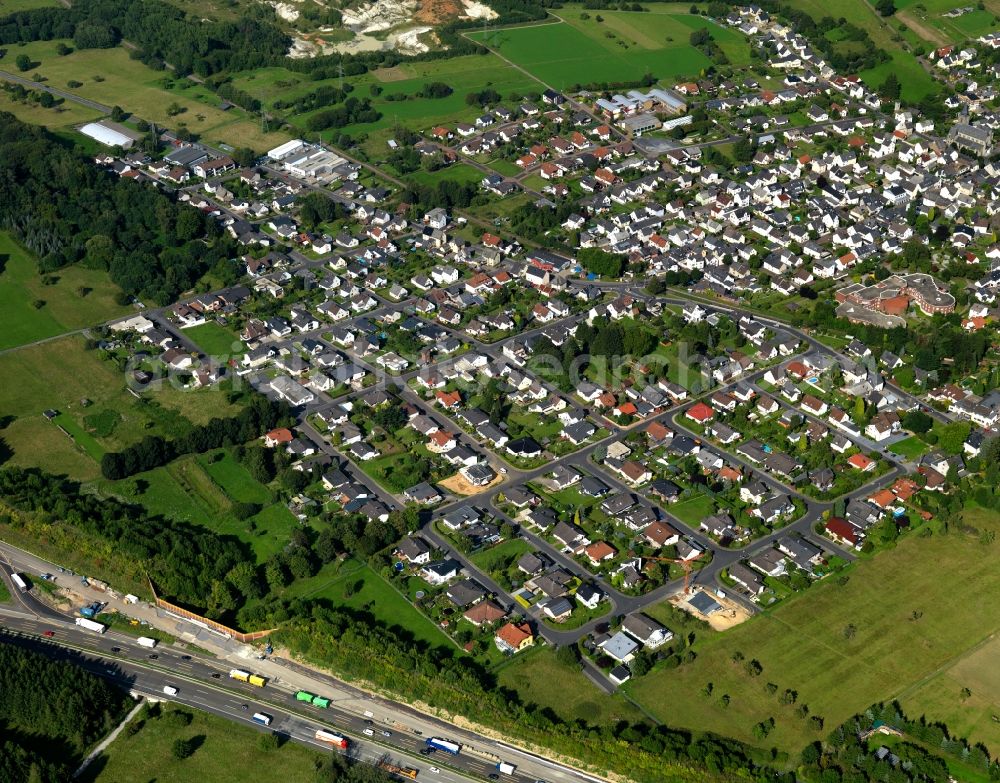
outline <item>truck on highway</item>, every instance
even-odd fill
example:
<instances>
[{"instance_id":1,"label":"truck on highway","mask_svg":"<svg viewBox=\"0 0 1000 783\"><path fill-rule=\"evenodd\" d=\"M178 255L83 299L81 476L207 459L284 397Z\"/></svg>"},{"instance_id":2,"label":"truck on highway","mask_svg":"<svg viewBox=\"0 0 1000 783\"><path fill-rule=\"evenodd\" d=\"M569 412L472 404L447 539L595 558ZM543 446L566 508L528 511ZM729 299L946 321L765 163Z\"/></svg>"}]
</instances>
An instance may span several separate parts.
<instances>
[{"instance_id":1,"label":"truck on highway","mask_svg":"<svg viewBox=\"0 0 1000 783\"><path fill-rule=\"evenodd\" d=\"M256 687L262 688L266 685L267 679L259 675L251 674L247 680L248 683Z\"/></svg>"},{"instance_id":2,"label":"truck on highway","mask_svg":"<svg viewBox=\"0 0 1000 783\"><path fill-rule=\"evenodd\" d=\"M251 675L250 673L242 670L234 669L230 671L229 676L231 678L243 682L248 682Z\"/></svg>"},{"instance_id":3,"label":"truck on highway","mask_svg":"<svg viewBox=\"0 0 1000 783\"><path fill-rule=\"evenodd\" d=\"M79 617L75 619L76 625L88 630L98 633L104 634L106 630L106 626L100 623L84 617Z\"/></svg>"},{"instance_id":4,"label":"truck on highway","mask_svg":"<svg viewBox=\"0 0 1000 783\"><path fill-rule=\"evenodd\" d=\"M330 704L330 699L325 697L319 696L315 696L312 701L313 706L324 709L328 708Z\"/></svg>"},{"instance_id":5,"label":"truck on highway","mask_svg":"<svg viewBox=\"0 0 1000 783\"><path fill-rule=\"evenodd\" d=\"M23 593L28 591L29 587L27 581L18 573L15 572L11 574L11 579L12 581L19 591Z\"/></svg>"},{"instance_id":6,"label":"truck on highway","mask_svg":"<svg viewBox=\"0 0 1000 783\"><path fill-rule=\"evenodd\" d=\"M346 738L329 731L322 729L318 729L315 734L315 739L326 744L336 747L342 750L347 750L349 742Z\"/></svg>"},{"instance_id":7,"label":"truck on highway","mask_svg":"<svg viewBox=\"0 0 1000 783\"><path fill-rule=\"evenodd\" d=\"M506 762L501 761L496 764L496 770L501 773L511 775L516 771L516 766Z\"/></svg>"},{"instance_id":8,"label":"truck on highway","mask_svg":"<svg viewBox=\"0 0 1000 783\"><path fill-rule=\"evenodd\" d=\"M252 720L265 726L269 726L271 724L272 718L270 715L263 713L259 712L255 712L252 716Z\"/></svg>"},{"instance_id":9,"label":"truck on highway","mask_svg":"<svg viewBox=\"0 0 1000 783\"><path fill-rule=\"evenodd\" d=\"M157 645L157 640L149 637L138 637L136 641L141 646L147 648L153 648Z\"/></svg>"},{"instance_id":10,"label":"truck on highway","mask_svg":"<svg viewBox=\"0 0 1000 783\"><path fill-rule=\"evenodd\" d=\"M314 694L304 691L298 691L295 695L296 700L309 703L312 703L316 697Z\"/></svg>"},{"instance_id":11,"label":"truck on highway","mask_svg":"<svg viewBox=\"0 0 1000 783\"><path fill-rule=\"evenodd\" d=\"M405 767L394 764L388 761L383 760L377 765L390 774L411 779L416 779L418 773L417 769L410 767Z\"/></svg>"},{"instance_id":12,"label":"truck on highway","mask_svg":"<svg viewBox=\"0 0 1000 783\"><path fill-rule=\"evenodd\" d=\"M458 755L462 747L457 743L438 737L431 737L426 740L426 745L431 748L445 752L451 755Z\"/></svg>"}]
</instances>

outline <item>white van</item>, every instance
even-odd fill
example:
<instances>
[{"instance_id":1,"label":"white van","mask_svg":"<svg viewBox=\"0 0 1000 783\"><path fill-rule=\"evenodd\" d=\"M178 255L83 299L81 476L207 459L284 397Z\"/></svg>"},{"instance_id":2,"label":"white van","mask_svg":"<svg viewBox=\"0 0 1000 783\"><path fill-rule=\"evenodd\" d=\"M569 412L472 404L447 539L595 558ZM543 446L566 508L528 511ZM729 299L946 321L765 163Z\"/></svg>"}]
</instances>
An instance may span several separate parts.
<instances>
[{"instance_id":1,"label":"white van","mask_svg":"<svg viewBox=\"0 0 1000 783\"><path fill-rule=\"evenodd\" d=\"M163 692L164 694L173 696L178 694L178 690L175 686L167 685L163 687Z\"/></svg>"}]
</instances>

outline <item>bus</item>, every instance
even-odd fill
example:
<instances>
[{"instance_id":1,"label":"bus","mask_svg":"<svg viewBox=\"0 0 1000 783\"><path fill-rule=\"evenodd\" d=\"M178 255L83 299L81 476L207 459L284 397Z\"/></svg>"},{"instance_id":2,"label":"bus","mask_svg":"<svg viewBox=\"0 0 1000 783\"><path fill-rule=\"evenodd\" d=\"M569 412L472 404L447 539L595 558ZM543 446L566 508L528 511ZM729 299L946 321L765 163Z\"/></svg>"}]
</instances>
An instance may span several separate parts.
<instances>
[{"instance_id":1,"label":"bus","mask_svg":"<svg viewBox=\"0 0 1000 783\"><path fill-rule=\"evenodd\" d=\"M262 688L266 685L267 679L261 676L257 675L251 674L248 678L247 682L253 686Z\"/></svg>"},{"instance_id":2,"label":"bus","mask_svg":"<svg viewBox=\"0 0 1000 783\"><path fill-rule=\"evenodd\" d=\"M11 574L11 579L14 584L20 592L24 593L29 589L28 585L25 579L18 573L15 572Z\"/></svg>"},{"instance_id":3,"label":"bus","mask_svg":"<svg viewBox=\"0 0 1000 783\"><path fill-rule=\"evenodd\" d=\"M298 691L295 695L296 700L309 703L312 703L316 697L315 695L305 691Z\"/></svg>"},{"instance_id":4,"label":"bus","mask_svg":"<svg viewBox=\"0 0 1000 783\"><path fill-rule=\"evenodd\" d=\"M248 682L251 676L252 675L248 672L242 670L234 669L230 671L229 676L231 678L243 682Z\"/></svg>"},{"instance_id":5,"label":"bus","mask_svg":"<svg viewBox=\"0 0 1000 783\"><path fill-rule=\"evenodd\" d=\"M269 726L272 721L272 717L267 714L259 712L255 712L252 716L252 720L256 722L265 726Z\"/></svg>"},{"instance_id":6,"label":"bus","mask_svg":"<svg viewBox=\"0 0 1000 783\"><path fill-rule=\"evenodd\" d=\"M349 742L346 738L329 731L322 729L318 729L315 734L315 739L326 744L328 744L343 750L347 750Z\"/></svg>"},{"instance_id":7,"label":"bus","mask_svg":"<svg viewBox=\"0 0 1000 783\"><path fill-rule=\"evenodd\" d=\"M451 755L457 755L461 749L461 745L445 739L437 737L432 737L426 740L427 746L447 753Z\"/></svg>"},{"instance_id":8,"label":"bus","mask_svg":"<svg viewBox=\"0 0 1000 783\"><path fill-rule=\"evenodd\" d=\"M391 774L410 779L416 779L418 773L417 769L410 767L404 767L393 764L387 761L383 761L378 764L382 769Z\"/></svg>"}]
</instances>

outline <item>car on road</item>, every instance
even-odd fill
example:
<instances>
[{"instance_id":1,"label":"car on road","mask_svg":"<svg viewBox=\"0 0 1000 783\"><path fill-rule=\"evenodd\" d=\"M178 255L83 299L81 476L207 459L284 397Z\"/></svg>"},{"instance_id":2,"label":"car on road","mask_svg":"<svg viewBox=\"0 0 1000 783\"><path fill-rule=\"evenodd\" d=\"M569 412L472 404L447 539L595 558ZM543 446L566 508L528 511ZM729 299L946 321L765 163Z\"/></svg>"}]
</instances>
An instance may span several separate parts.
<instances>
[{"instance_id":1,"label":"car on road","mask_svg":"<svg viewBox=\"0 0 1000 783\"><path fill-rule=\"evenodd\" d=\"M119 653L121 652L121 648L117 646L111 648L112 653Z\"/></svg>"},{"instance_id":2,"label":"car on road","mask_svg":"<svg viewBox=\"0 0 1000 783\"><path fill-rule=\"evenodd\" d=\"M391 732L384 730L380 733L385 737L391 737Z\"/></svg>"},{"instance_id":3,"label":"car on road","mask_svg":"<svg viewBox=\"0 0 1000 783\"><path fill-rule=\"evenodd\" d=\"M188 661L191 660L191 656L189 655L182 655L181 657L181 661L182 660Z\"/></svg>"},{"instance_id":4,"label":"car on road","mask_svg":"<svg viewBox=\"0 0 1000 783\"><path fill-rule=\"evenodd\" d=\"M217 672L213 672L211 676L214 679L221 679L221 674Z\"/></svg>"},{"instance_id":5,"label":"car on road","mask_svg":"<svg viewBox=\"0 0 1000 783\"><path fill-rule=\"evenodd\" d=\"M371 728L367 728L363 730L363 734L366 736L374 736L374 732Z\"/></svg>"},{"instance_id":6,"label":"car on road","mask_svg":"<svg viewBox=\"0 0 1000 783\"><path fill-rule=\"evenodd\" d=\"M149 659L154 660L158 659L158 654L157 654L153 653L155 654L150 654L148 657Z\"/></svg>"},{"instance_id":7,"label":"car on road","mask_svg":"<svg viewBox=\"0 0 1000 783\"><path fill-rule=\"evenodd\" d=\"M242 704L241 706L241 710L246 711L248 710L248 705L246 704Z\"/></svg>"},{"instance_id":8,"label":"car on road","mask_svg":"<svg viewBox=\"0 0 1000 783\"><path fill-rule=\"evenodd\" d=\"M43 636L48 638L52 638L56 634L51 630L47 630L43 632Z\"/></svg>"},{"instance_id":9,"label":"car on road","mask_svg":"<svg viewBox=\"0 0 1000 783\"><path fill-rule=\"evenodd\" d=\"M439 774L440 773L440 769L432 766L428 768L428 772L435 774Z\"/></svg>"},{"instance_id":10,"label":"car on road","mask_svg":"<svg viewBox=\"0 0 1000 783\"><path fill-rule=\"evenodd\" d=\"M427 756L431 755L434 751L432 748L426 747L419 751L419 755Z\"/></svg>"},{"instance_id":11,"label":"car on road","mask_svg":"<svg viewBox=\"0 0 1000 783\"><path fill-rule=\"evenodd\" d=\"M365 725L370 726L374 725L374 721L371 719L367 719L364 721Z\"/></svg>"},{"instance_id":12,"label":"car on road","mask_svg":"<svg viewBox=\"0 0 1000 783\"><path fill-rule=\"evenodd\" d=\"M500 776L496 773L492 773L487 776L489 780L499 780Z\"/></svg>"}]
</instances>

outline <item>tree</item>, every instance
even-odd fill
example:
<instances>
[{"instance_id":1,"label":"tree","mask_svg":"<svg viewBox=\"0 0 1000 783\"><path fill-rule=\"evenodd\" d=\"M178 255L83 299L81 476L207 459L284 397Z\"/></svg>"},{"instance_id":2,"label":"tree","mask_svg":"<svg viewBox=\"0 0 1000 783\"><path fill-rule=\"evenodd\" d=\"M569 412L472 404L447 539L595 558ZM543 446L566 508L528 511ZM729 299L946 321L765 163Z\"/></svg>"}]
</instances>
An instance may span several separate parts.
<instances>
[{"instance_id":1,"label":"tree","mask_svg":"<svg viewBox=\"0 0 1000 783\"><path fill-rule=\"evenodd\" d=\"M881 98L888 101L894 101L899 99L901 92L901 85L895 72L890 72L881 86L878 91Z\"/></svg>"},{"instance_id":2,"label":"tree","mask_svg":"<svg viewBox=\"0 0 1000 783\"><path fill-rule=\"evenodd\" d=\"M263 594L263 588L256 568L250 561L246 560L239 563L230 570L226 576L227 581L241 594L247 598L252 599L260 598Z\"/></svg>"},{"instance_id":3,"label":"tree","mask_svg":"<svg viewBox=\"0 0 1000 783\"><path fill-rule=\"evenodd\" d=\"M19 71L24 72L30 70L33 66L31 58L25 54L19 54L15 60L15 64Z\"/></svg>"},{"instance_id":4,"label":"tree","mask_svg":"<svg viewBox=\"0 0 1000 783\"><path fill-rule=\"evenodd\" d=\"M126 112L120 106L116 105L112 107L111 114L111 119L115 122L123 122L128 116Z\"/></svg>"},{"instance_id":5,"label":"tree","mask_svg":"<svg viewBox=\"0 0 1000 783\"><path fill-rule=\"evenodd\" d=\"M875 7L879 14L884 17L892 16L897 11L893 0L878 0Z\"/></svg>"},{"instance_id":6,"label":"tree","mask_svg":"<svg viewBox=\"0 0 1000 783\"><path fill-rule=\"evenodd\" d=\"M587 271L601 277L615 279L620 278L625 267L625 259L621 256L612 254L598 248L583 248L578 252L577 260Z\"/></svg>"},{"instance_id":7,"label":"tree","mask_svg":"<svg viewBox=\"0 0 1000 783\"><path fill-rule=\"evenodd\" d=\"M917 434L922 434L931 430L933 426L933 418L919 409L906 412L901 421L901 425L904 429Z\"/></svg>"},{"instance_id":8,"label":"tree","mask_svg":"<svg viewBox=\"0 0 1000 783\"><path fill-rule=\"evenodd\" d=\"M753 159L756 154L756 146L751 138L747 137L742 137L733 144L733 156L736 161L745 163Z\"/></svg>"},{"instance_id":9,"label":"tree","mask_svg":"<svg viewBox=\"0 0 1000 783\"><path fill-rule=\"evenodd\" d=\"M574 667L579 665L579 652L575 644L566 644L558 647L556 651L556 658L559 663L568 667L572 666Z\"/></svg>"},{"instance_id":10,"label":"tree","mask_svg":"<svg viewBox=\"0 0 1000 783\"><path fill-rule=\"evenodd\" d=\"M173 742L171 749L171 753L174 759L179 760L183 760L192 756L196 749L196 741L192 738L187 739L179 738Z\"/></svg>"}]
</instances>

